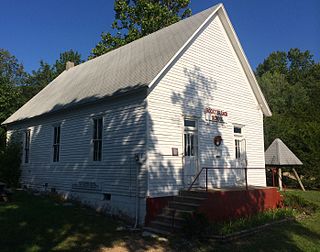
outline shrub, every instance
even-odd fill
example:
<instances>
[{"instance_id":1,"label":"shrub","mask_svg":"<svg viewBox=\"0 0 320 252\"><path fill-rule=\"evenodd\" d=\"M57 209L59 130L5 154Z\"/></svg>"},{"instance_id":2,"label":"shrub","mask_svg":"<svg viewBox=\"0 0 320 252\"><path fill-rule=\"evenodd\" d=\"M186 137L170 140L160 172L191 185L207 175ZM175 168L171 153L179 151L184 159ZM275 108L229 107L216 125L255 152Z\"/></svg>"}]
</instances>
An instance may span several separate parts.
<instances>
[{"instance_id":1,"label":"shrub","mask_svg":"<svg viewBox=\"0 0 320 252\"><path fill-rule=\"evenodd\" d=\"M283 202L285 207L287 207L298 210L300 212L304 212L308 214L311 214L317 211L318 207L316 204L305 199L300 196L294 194L288 193L284 193L284 200Z\"/></svg>"},{"instance_id":2,"label":"shrub","mask_svg":"<svg viewBox=\"0 0 320 252\"><path fill-rule=\"evenodd\" d=\"M184 217L184 221L182 227L182 233L186 238L191 239L200 239L206 237L208 233L210 228L210 224L208 220L204 214L197 212L192 213L194 214L186 214L182 217Z\"/></svg>"},{"instance_id":3,"label":"shrub","mask_svg":"<svg viewBox=\"0 0 320 252\"><path fill-rule=\"evenodd\" d=\"M20 184L19 183L21 172L20 168L21 158L21 145L16 143L11 143L6 146L0 153L0 180L6 183L7 183L8 186L12 187L16 187Z\"/></svg>"},{"instance_id":4,"label":"shrub","mask_svg":"<svg viewBox=\"0 0 320 252\"><path fill-rule=\"evenodd\" d=\"M279 208L277 209L273 209L258 213L254 215L247 217L234 220L226 221L227 222L214 223L213 226L212 232L215 234L224 235L239 231L248 229L263 225L271 222L288 218L293 217L293 211L290 209Z\"/></svg>"}]
</instances>

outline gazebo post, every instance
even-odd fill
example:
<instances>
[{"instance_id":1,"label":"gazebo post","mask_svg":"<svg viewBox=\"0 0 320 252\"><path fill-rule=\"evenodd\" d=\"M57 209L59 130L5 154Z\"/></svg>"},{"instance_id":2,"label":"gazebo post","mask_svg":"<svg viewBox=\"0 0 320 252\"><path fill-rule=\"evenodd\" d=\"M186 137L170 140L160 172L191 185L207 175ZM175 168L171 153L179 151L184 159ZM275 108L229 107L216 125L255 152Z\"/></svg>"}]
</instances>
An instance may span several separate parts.
<instances>
[{"instance_id":1,"label":"gazebo post","mask_svg":"<svg viewBox=\"0 0 320 252\"><path fill-rule=\"evenodd\" d=\"M272 186L275 187L275 176L276 168L271 168L272 176Z\"/></svg>"},{"instance_id":2,"label":"gazebo post","mask_svg":"<svg viewBox=\"0 0 320 252\"><path fill-rule=\"evenodd\" d=\"M306 191L298 174L295 169L294 167L293 170L293 171L298 181L300 186L303 191Z\"/></svg>"},{"instance_id":3,"label":"gazebo post","mask_svg":"<svg viewBox=\"0 0 320 252\"><path fill-rule=\"evenodd\" d=\"M267 166L276 167L278 172L279 191L283 191L282 175L282 171L281 167L291 166L296 165L304 165L287 146L278 138L277 137L267 149L265 152L265 165ZM303 191L304 190L303 186L299 177L296 173L295 169L294 172L301 187ZM274 183L274 177L273 179L273 185Z\"/></svg>"},{"instance_id":4,"label":"gazebo post","mask_svg":"<svg viewBox=\"0 0 320 252\"><path fill-rule=\"evenodd\" d=\"M283 190L282 183L282 172L280 166L278 169L278 176L279 190L282 191Z\"/></svg>"}]
</instances>

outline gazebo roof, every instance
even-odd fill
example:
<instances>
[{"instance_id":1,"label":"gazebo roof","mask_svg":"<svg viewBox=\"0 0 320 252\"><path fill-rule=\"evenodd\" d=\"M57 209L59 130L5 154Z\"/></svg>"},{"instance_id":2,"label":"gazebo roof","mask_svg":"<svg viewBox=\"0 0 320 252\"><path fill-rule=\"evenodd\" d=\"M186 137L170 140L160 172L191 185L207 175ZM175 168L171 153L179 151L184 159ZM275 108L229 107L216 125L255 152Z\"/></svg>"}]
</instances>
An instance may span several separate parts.
<instances>
[{"instance_id":1,"label":"gazebo roof","mask_svg":"<svg viewBox=\"0 0 320 252\"><path fill-rule=\"evenodd\" d=\"M269 166L286 166L301 165L303 164L287 146L283 143L281 139L277 138L276 138L268 148L265 152L265 164Z\"/></svg>"}]
</instances>

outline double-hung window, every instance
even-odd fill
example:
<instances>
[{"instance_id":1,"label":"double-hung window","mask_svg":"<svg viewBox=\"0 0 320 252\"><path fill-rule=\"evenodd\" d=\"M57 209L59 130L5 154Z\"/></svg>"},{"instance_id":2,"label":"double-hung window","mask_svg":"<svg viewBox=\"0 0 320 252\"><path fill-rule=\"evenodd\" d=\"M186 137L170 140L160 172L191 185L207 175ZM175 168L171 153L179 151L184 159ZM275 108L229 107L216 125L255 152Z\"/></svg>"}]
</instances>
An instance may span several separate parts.
<instances>
[{"instance_id":1,"label":"double-hung window","mask_svg":"<svg viewBox=\"0 0 320 252\"><path fill-rule=\"evenodd\" d=\"M60 150L60 126L54 126L54 131L53 148L53 162L59 162Z\"/></svg>"},{"instance_id":2,"label":"double-hung window","mask_svg":"<svg viewBox=\"0 0 320 252\"><path fill-rule=\"evenodd\" d=\"M30 147L30 130L28 130L25 132L25 136L24 151L24 161L25 163L29 163L29 159Z\"/></svg>"},{"instance_id":3,"label":"double-hung window","mask_svg":"<svg viewBox=\"0 0 320 252\"><path fill-rule=\"evenodd\" d=\"M244 139L242 135L242 128L237 126L234 126L235 144L235 158L237 159L241 159L244 151Z\"/></svg>"},{"instance_id":4,"label":"double-hung window","mask_svg":"<svg viewBox=\"0 0 320 252\"><path fill-rule=\"evenodd\" d=\"M102 137L103 125L103 121L102 117L98 117L93 119L93 137L92 141L93 145L93 161L101 161L102 159Z\"/></svg>"}]
</instances>

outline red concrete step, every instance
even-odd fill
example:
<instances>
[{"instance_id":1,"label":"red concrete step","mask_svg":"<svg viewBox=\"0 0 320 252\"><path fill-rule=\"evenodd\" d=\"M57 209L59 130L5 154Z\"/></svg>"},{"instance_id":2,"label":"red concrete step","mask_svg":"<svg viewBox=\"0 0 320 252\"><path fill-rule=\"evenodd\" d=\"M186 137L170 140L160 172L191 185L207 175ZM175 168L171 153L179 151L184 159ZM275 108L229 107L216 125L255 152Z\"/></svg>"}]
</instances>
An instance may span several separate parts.
<instances>
[{"instance_id":1,"label":"red concrete step","mask_svg":"<svg viewBox=\"0 0 320 252\"><path fill-rule=\"evenodd\" d=\"M200 198L205 199L209 198L208 197L208 192L204 191L203 191L195 190L197 191L192 190L190 191L186 190L182 190L179 192L179 196L192 197Z\"/></svg>"},{"instance_id":2,"label":"red concrete step","mask_svg":"<svg viewBox=\"0 0 320 252\"><path fill-rule=\"evenodd\" d=\"M163 214L166 215L171 216L169 215L173 216L174 215L175 217L184 218L185 215L187 214L191 214L194 212L190 210L177 209L169 207L165 207L163 210Z\"/></svg>"},{"instance_id":3,"label":"red concrete step","mask_svg":"<svg viewBox=\"0 0 320 252\"><path fill-rule=\"evenodd\" d=\"M186 202L171 201L168 206L171 208L178 210L193 211L194 211L198 208L199 204L198 202L198 204Z\"/></svg>"},{"instance_id":4,"label":"red concrete step","mask_svg":"<svg viewBox=\"0 0 320 252\"><path fill-rule=\"evenodd\" d=\"M171 234L171 231L168 231L152 227L151 227L147 226L149 227L144 227L144 231L145 231L155 234L159 234L167 236Z\"/></svg>"},{"instance_id":5,"label":"red concrete step","mask_svg":"<svg viewBox=\"0 0 320 252\"><path fill-rule=\"evenodd\" d=\"M174 199L175 202L183 202L190 203L199 204L204 200L207 198L192 196L175 196Z\"/></svg>"},{"instance_id":6,"label":"red concrete step","mask_svg":"<svg viewBox=\"0 0 320 252\"><path fill-rule=\"evenodd\" d=\"M156 217L156 221L158 221L170 224L172 225L174 223L175 226L182 226L184 224L185 220L184 218L178 216L174 216L170 215L161 214Z\"/></svg>"},{"instance_id":7,"label":"red concrete step","mask_svg":"<svg viewBox=\"0 0 320 252\"><path fill-rule=\"evenodd\" d=\"M159 221L152 221L149 226L149 227L154 228L165 231L170 232L174 231L175 230L181 229L181 225L177 224L174 224L172 227L172 223L168 223Z\"/></svg>"}]
</instances>

